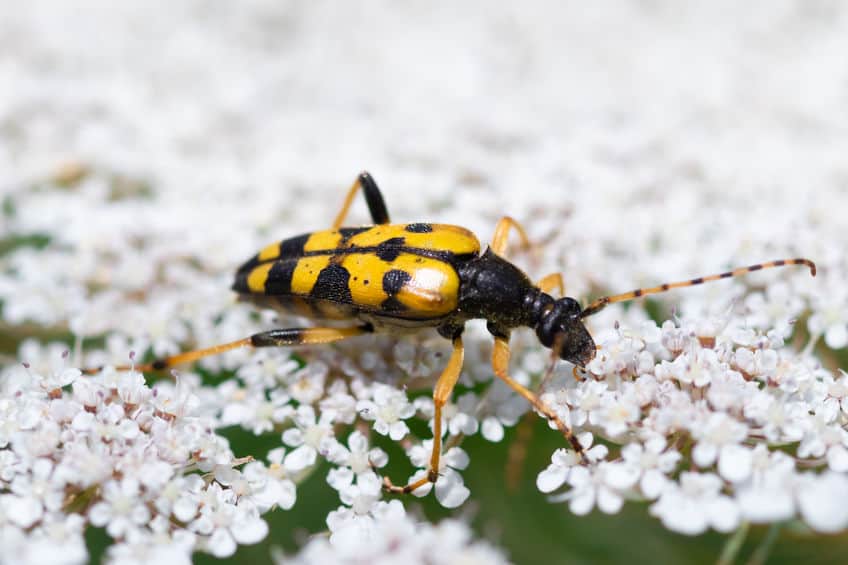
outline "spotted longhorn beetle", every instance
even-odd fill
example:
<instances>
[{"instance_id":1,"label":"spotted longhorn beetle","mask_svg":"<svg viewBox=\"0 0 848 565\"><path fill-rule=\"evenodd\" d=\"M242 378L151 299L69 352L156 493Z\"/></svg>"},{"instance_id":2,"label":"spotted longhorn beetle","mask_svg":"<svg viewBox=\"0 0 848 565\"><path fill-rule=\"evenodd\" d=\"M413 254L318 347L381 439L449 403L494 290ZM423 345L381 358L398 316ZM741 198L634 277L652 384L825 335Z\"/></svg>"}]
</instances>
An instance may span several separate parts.
<instances>
[{"instance_id":1,"label":"spotted longhorn beetle","mask_svg":"<svg viewBox=\"0 0 848 565\"><path fill-rule=\"evenodd\" d=\"M232 288L243 301L318 320L348 320L355 323L347 327L315 327L278 329L262 332L237 341L175 355L134 367L141 371L157 371L241 347L273 347L328 343L368 333L433 327L454 345L449 360L434 388L434 438L428 475L401 487L384 478L384 486L389 492L406 493L437 480L442 444L442 412L459 377L463 362L463 330L466 320L484 319L494 339L492 362L494 374L525 399L560 430L581 457L585 451L569 427L540 398L508 375L510 331L519 327L532 327L541 343L559 357L582 368L596 356L596 346L582 320L613 303L784 265L806 265L815 276L815 263L803 258L777 260L692 279L598 298L583 309L574 298L564 296L563 277L556 272L534 284L528 276L504 257L509 233L514 229L525 247L530 243L522 226L509 216L498 221L491 244L482 252L478 238L467 229L452 225L425 223L391 224L381 192L370 174L363 171L352 185L330 230L307 233L268 245L237 270ZM363 192L374 225L358 227L341 227L358 190ZM550 295L555 288L560 298Z\"/></svg>"}]
</instances>

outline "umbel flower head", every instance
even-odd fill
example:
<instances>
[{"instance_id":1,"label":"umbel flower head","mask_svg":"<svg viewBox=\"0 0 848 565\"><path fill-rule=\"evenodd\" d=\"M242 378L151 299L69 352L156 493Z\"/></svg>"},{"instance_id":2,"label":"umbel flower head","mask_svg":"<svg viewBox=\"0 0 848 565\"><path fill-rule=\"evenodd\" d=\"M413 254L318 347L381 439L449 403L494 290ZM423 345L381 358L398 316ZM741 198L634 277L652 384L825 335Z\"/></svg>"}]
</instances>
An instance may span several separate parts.
<instances>
[{"instance_id":1,"label":"umbel flower head","mask_svg":"<svg viewBox=\"0 0 848 565\"><path fill-rule=\"evenodd\" d=\"M840 3L733 3L733 19L722 2L573 6L562 2L523 12L504 2L427 13L411 4L257 2L211 11L206 1L173 3L164 11L100 6L95 19L72 3L0 3L0 561L83 564L94 555L84 542L96 527L108 541L107 562L189 563L196 551L226 558L246 544L290 541L314 503L302 495L304 480L330 493L326 521L291 559L297 562L506 562L506 554L474 538L510 517L488 515L477 478L501 480L502 470L485 459L486 449L524 434L510 428L538 417L525 400L493 377L491 337L483 324L470 323L464 335L465 361L456 391L436 423L432 391L451 348L437 335L371 336L315 349L236 350L179 367L176 375L108 368L134 362L243 338L261 330L304 325L236 302L229 288L236 265L271 241L328 228L351 174L365 166L380 174L394 221L463 225L488 242L498 218L508 214L525 224L533 249L508 254L534 281L561 272L567 294L588 305L594 297L778 257L810 256L820 267L819 277L777 270L607 308L585 322L600 350L576 381L570 363L553 364L534 332L514 331L509 374L573 429L585 456L554 429L549 465L534 470L536 504L562 504L577 516L615 513L635 502L659 528L685 533L744 531L748 524L791 524L819 533L843 533L848 526L848 376L844 373L848 340L848 223L844 219L848 115L845 105L848 6ZM420 478L430 465L428 449L440 424L443 456L435 484L400 497L381 490L381 478ZM417 496L457 510L437 525L422 517ZM368 222L362 203L353 203L350 224ZM268 530L282 512L292 528ZM461 521L478 509L476 534ZM392 48L376 48L373 28ZM264 446L258 452L243 439L250 435ZM106 366L93 376L79 369Z\"/></svg>"}]
</instances>

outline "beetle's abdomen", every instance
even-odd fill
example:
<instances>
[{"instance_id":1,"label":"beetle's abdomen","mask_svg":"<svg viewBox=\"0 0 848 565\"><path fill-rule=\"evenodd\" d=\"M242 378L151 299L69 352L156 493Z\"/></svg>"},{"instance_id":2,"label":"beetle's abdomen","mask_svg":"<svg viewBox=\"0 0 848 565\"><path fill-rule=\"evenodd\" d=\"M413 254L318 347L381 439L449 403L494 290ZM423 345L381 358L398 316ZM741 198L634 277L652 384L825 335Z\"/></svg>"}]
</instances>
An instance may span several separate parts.
<instances>
[{"instance_id":1,"label":"beetle's abdomen","mask_svg":"<svg viewBox=\"0 0 848 565\"><path fill-rule=\"evenodd\" d=\"M440 319L456 310L458 303L460 282L455 265L477 255L480 246L475 236L462 227L427 224L383 225L364 228L346 228L307 234L268 246L239 269L232 289L248 300L307 316L340 319L367 313L383 317L409 320Z\"/></svg>"}]
</instances>

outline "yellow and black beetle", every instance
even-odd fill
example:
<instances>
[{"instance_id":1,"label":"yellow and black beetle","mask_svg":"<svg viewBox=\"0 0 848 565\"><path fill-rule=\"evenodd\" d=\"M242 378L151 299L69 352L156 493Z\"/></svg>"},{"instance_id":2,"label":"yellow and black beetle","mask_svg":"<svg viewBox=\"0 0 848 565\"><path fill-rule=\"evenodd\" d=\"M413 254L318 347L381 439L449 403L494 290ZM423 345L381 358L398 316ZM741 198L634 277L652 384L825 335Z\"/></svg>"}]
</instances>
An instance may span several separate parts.
<instances>
[{"instance_id":1,"label":"yellow and black beetle","mask_svg":"<svg viewBox=\"0 0 848 565\"><path fill-rule=\"evenodd\" d=\"M721 273L600 298L583 308L571 297L553 298L551 290L564 294L562 275L550 274L534 284L525 273L504 258L509 233L515 229L525 247L530 245L524 229L514 220L506 216L497 224L491 245L482 253L477 236L460 226L425 223L391 224L384 200L373 178L365 171L355 180L330 230L308 233L268 245L238 269L232 289L245 301L318 320L348 320L355 323L347 327L320 327L277 329L256 334L242 340L176 355L135 367L142 371L160 370L239 347L287 346L326 343L377 331L434 327L453 344L452 355L434 387L434 439L428 476L400 488L385 479L385 487L392 492L409 492L437 480L442 438L442 409L449 399L460 374L463 360L462 331L467 320L484 318L494 339L492 362L495 375L530 402L536 410L555 423L579 454L584 450L568 426L533 393L508 375L510 331L518 327L532 327L543 346L553 349L559 357L582 368L596 355L596 346L582 320L612 303L769 268L787 265L806 265L815 276L815 263L803 258L779 260L745 267ZM354 197L361 188L374 224L362 227L341 227Z\"/></svg>"}]
</instances>

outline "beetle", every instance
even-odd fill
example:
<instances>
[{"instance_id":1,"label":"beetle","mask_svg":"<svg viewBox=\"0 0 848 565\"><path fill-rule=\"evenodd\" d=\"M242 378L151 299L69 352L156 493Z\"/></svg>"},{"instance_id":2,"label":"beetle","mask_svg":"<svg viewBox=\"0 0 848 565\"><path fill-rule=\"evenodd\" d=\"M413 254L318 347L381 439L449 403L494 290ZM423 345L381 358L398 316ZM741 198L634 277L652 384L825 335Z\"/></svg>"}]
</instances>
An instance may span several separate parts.
<instances>
[{"instance_id":1,"label":"beetle","mask_svg":"<svg viewBox=\"0 0 848 565\"><path fill-rule=\"evenodd\" d=\"M258 333L241 340L166 357L134 368L143 371L157 371L240 347L273 347L328 343L373 332L408 331L432 327L453 344L449 360L434 387L434 441L427 475L404 486L395 486L386 476L383 487L390 492L407 493L438 479L442 434L442 409L449 400L463 366L463 327L469 319L484 319L494 339L492 358L493 373L529 402L541 414L554 423L581 457L585 451L571 430L538 396L508 375L510 331L518 327L531 327L542 345L553 350L556 356L583 369L595 356L597 348L583 321L610 304L774 267L804 264L815 277L815 263L805 258L775 260L720 273L599 298L584 308L573 298L565 296L563 278L558 272L535 282L504 257L509 234L516 231L524 247L531 245L523 226L508 216L498 222L490 245L484 251L473 232L458 226L420 222L392 225L382 194L370 173L362 172L353 183L330 229L303 234L268 245L237 269L232 287L241 300L318 320L345 320L353 323L343 327L325 326L277 329ZM354 198L361 190L374 224L360 227L342 227Z\"/></svg>"}]
</instances>

